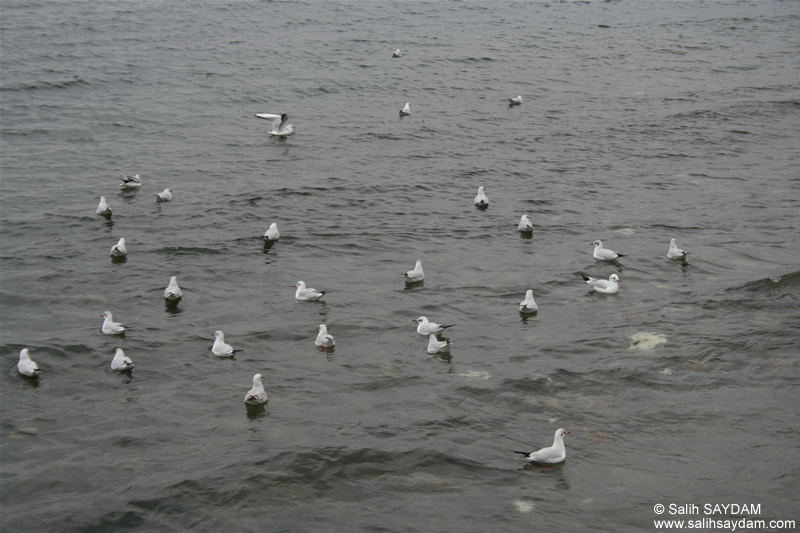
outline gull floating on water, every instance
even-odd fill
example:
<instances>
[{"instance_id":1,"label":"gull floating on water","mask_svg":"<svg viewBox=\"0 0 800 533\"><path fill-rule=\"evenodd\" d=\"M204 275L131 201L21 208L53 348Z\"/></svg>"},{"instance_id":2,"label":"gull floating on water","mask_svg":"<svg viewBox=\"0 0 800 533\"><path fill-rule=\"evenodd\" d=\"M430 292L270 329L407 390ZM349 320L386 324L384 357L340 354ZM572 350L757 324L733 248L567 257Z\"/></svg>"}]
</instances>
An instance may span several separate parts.
<instances>
[{"instance_id":1,"label":"gull floating on water","mask_svg":"<svg viewBox=\"0 0 800 533\"><path fill-rule=\"evenodd\" d=\"M441 332L445 329L454 326L452 325L442 325L435 323L430 322L426 317L422 316L417 319L412 320L418 323L417 330L418 334L427 336L431 334L437 334Z\"/></svg>"},{"instance_id":2,"label":"gull floating on water","mask_svg":"<svg viewBox=\"0 0 800 533\"><path fill-rule=\"evenodd\" d=\"M533 226L531 217L528 215L522 215L522 216L518 225L518 230L523 233L532 233L534 229Z\"/></svg>"},{"instance_id":3,"label":"gull floating on water","mask_svg":"<svg viewBox=\"0 0 800 533\"><path fill-rule=\"evenodd\" d=\"M122 372L127 371L133 369L135 365L129 357L125 356L124 352L121 348L117 348L113 359L111 363L111 369L117 371Z\"/></svg>"},{"instance_id":4,"label":"gull floating on water","mask_svg":"<svg viewBox=\"0 0 800 533\"><path fill-rule=\"evenodd\" d=\"M267 120L272 120L272 128L269 134L276 136L287 136L293 133L295 129L294 125L288 123L288 113L282 113L278 115L266 113L258 113L254 116Z\"/></svg>"},{"instance_id":5,"label":"gull floating on water","mask_svg":"<svg viewBox=\"0 0 800 533\"><path fill-rule=\"evenodd\" d=\"M399 114L402 118L402 116L407 116L411 114L410 103L407 102L401 110L400 110Z\"/></svg>"},{"instance_id":6,"label":"gull floating on water","mask_svg":"<svg viewBox=\"0 0 800 533\"><path fill-rule=\"evenodd\" d=\"M313 288L307 288L305 282L299 281L293 286L297 288L295 296L296 299L302 301L316 301L322 298L326 293L326 291L319 291Z\"/></svg>"},{"instance_id":7,"label":"gull floating on water","mask_svg":"<svg viewBox=\"0 0 800 533\"><path fill-rule=\"evenodd\" d=\"M524 300L520 302L519 312L525 314L530 314L534 313L538 311L538 306L534 299L533 290L527 290L526 295Z\"/></svg>"},{"instance_id":8,"label":"gull floating on water","mask_svg":"<svg viewBox=\"0 0 800 533\"><path fill-rule=\"evenodd\" d=\"M452 344L450 340L439 341L435 333L431 333L429 336L429 343L427 349L427 353L432 354L445 354L450 353Z\"/></svg>"},{"instance_id":9,"label":"gull floating on water","mask_svg":"<svg viewBox=\"0 0 800 533\"><path fill-rule=\"evenodd\" d=\"M103 333L109 335L120 334L124 333L124 332L131 327L113 321L113 317L111 311L106 311L100 316L104 318L104 321L101 328Z\"/></svg>"},{"instance_id":10,"label":"gull floating on water","mask_svg":"<svg viewBox=\"0 0 800 533\"><path fill-rule=\"evenodd\" d=\"M685 251L679 248L676 243L676 239L672 238L670 241L670 245L669 250L667 256L670 259L685 259L688 252Z\"/></svg>"},{"instance_id":11,"label":"gull floating on water","mask_svg":"<svg viewBox=\"0 0 800 533\"><path fill-rule=\"evenodd\" d=\"M414 269L406 272L404 275L406 283L415 283L420 282L424 280L424 274L421 261L417 259Z\"/></svg>"},{"instance_id":12,"label":"gull floating on water","mask_svg":"<svg viewBox=\"0 0 800 533\"><path fill-rule=\"evenodd\" d=\"M263 236L266 241L275 241L279 239L280 235L276 223L271 223L268 229Z\"/></svg>"},{"instance_id":13,"label":"gull floating on water","mask_svg":"<svg viewBox=\"0 0 800 533\"><path fill-rule=\"evenodd\" d=\"M157 194L156 195L156 201L159 203L171 201L173 198L173 190L168 188L163 191Z\"/></svg>"},{"instance_id":14,"label":"gull floating on water","mask_svg":"<svg viewBox=\"0 0 800 533\"><path fill-rule=\"evenodd\" d=\"M593 251L593 257L598 260L613 260L619 257L624 257L624 254L619 253L612 250L604 248L602 241L596 240L591 243L595 247Z\"/></svg>"},{"instance_id":15,"label":"gull floating on water","mask_svg":"<svg viewBox=\"0 0 800 533\"><path fill-rule=\"evenodd\" d=\"M215 337L215 341L212 347L212 352L215 356L222 357L232 356L236 352L243 350L234 350L232 346L224 342L224 335L222 331L218 330L212 335Z\"/></svg>"},{"instance_id":16,"label":"gull floating on water","mask_svg":"<svg viewBox=\"0 0 800 533\"><path fill-rule=\"evenodd\" d=\"M594 278L583 275L582 276L586 283L596 291L601 293L612 294L619 292L619 283L621 281L617 274L612 274L608 280Z\"/></svg>"},{"instance_id":17,"label":"gull floating on water","mask_svg":"<svg viewBox=\"0 0 800 533\"><path fill-rule=\"evenodd\" d=\"M107 201L105 196L101 196L99 202L98 206L96 210L96 214L103 217L110 218L112 214L111 208Z\"/></svg>"},{"instance_id":18,"label":"gull floating on water","mask_svg":"<svg viewBox=\"0 0 800 533\"><path fill-rule=\"evenodd\" d=\"M182 291L178 285L176 276L171 276L169 283L163 294L165 299L171 301L176 301L182 299Z\"/></svg>"},{"instance_id":19,"label":"gull floating on water","mask_svg":"<svg viewBox=\"0 0 800 533\"><path fill-rule=\"evenodd\" d=\"M528 452L514 451L526 457L526 460L537 463L554 464L559 463L564 461L566 457L566 452L564 444L564 436L571 433L560 427L555 433L553 445L533 452Z\"/></svg>"},{"instance_id":20,"label":"gull floating on water","mask_svg":"<svg viewBox=\"0 0 800 533\"><path fill-rule=\"evenodd\" d=\"M20 351L19 358L17 365L18 372L23 375L29 377L37 377L40 371L37 364L29 358L29 349L25 348Z\"/></svg>"},{"instance_id":21,"label":"gull floating on water","mask_svg":"<svg viewBox=\"0 0 800 533\"><path fill-rule=\"evenodd\" d=\"M480 209L484 209L488 208L489 203L489 199L485 193L485 187L482 186L478 188L478 192L474 200L475 206Z\"/></svg>"},{"instance_id":22,"label":"gull floating on water","mask_svg":"<svg viewBox=\"0 0 800 533\"><path fill-rule=\"evenodd\" d=\"M392 54L393 59L394 58L398 58L402 56L401 50L400 49L396 49Z\"/></svg>"},{"instance_id":23,"label":"gull floating on water","mask_svg":"<svg viewBox=\"0 0 800 533\"><path fill-rule=\"evenodd\" d=\"M120 238L116 244L111 247L110 253L111 257L123 257L127 254L126 243L124 238Z\"/></svg>"},{"instance_id":24,"label":"gull floating on water","mask_svg":"<svg viewBox=\"0 0 800 533\"><path fill-rule=\"evenodd\" d=\"M315 346L322 348L330 348L335 346L335 341L334 337L327 332L327 328L325 324L321 324L318 329L319 329L318 335L315 340Z\"/></svg>"},{"instance_id":25,"label":"gull floating on water","mask_svg":"<svg viewBox=\"0 0 800 533\"><path fill-rule=\"evenodd\" d=\"M259 405L267 402L268 398L262 383L263 377L260 373L253 376L253 385L252 387L245 396L244 403L251 405Z\"/></svg>"},{"instance_id":26,"label":"gull floating on water","mask_svg":"<svg viewBox=\"0 0 800 533\"><path fill-rule=\"evenodd\" d=\"M517 96L512 98L508 98L509 104L510 105L518 105L522 104L523 100L521 94Z\"/></svg>"},{"instance_id":27,"label":"gull floating on water","mask_svg":"<svg viewBox=\"0 0 800 533\"><path fill-rule=\"evenodd\" d=\"M131 176L126 175L121 178L122 183L120 184L120 188L124 190L135 190L141 187L142 183L139 174L135 174L137 175Z\"/></svg>"}]
</instances>

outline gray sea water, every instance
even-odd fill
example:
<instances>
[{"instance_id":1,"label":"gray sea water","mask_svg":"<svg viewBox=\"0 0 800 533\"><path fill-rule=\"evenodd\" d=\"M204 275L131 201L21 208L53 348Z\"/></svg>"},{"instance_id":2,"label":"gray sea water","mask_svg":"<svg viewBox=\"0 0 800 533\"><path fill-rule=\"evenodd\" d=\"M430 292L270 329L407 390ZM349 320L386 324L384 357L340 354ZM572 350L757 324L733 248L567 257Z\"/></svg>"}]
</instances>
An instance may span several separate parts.
<instances>
[{"instance_id":1,"label":"gray sea water","mask_svg":"<svg viewBox=\"0 0 800 533\"><path fill-rule=\"evenodd\" d=\"M760 504L760 519L799 519L800 492L800 253L800 2L747 0L570 2L476 1L266 1L160 2L4 0L1 9L0 295L1 427L0 525L5 532L206 531L332 532L654 531L654 504ZM422 315L450 325L451 357L429 356L412 320ZM526 466L514 452L549 446L556 428L568 429L566 462L548 467ZM255 113L285 113L298 130L291 137L275 138ZM241 401L259 372L270 399L266 409L248 411ZM591 293L580 274L606 278L614 272L624 280L617 295ZM44 372L35 382L18 375L14 363L25 346ZM299 280L329 292L319 303L295 302L293 286ZM121 339L100 333L104 310L134 327ZM229 360L211 355L212 333L219 329L239 352ZM108 367L117 346L137 363L132 375L117 374ZM178 308L166 308L161 294L173 274L185 292ZM321 353L312 342L322 322L338 340L334 352ZM594 239L627 255L611 264L591 258ZM528 288L536 293L539 315L522 319L517 308ZM406 288L401 274L423 261L425 284ZM127 261L111 262L108 250L122 236L128 241ZM670 237L691 254L685 263L666 259ZM140 173L140 191L120 193L119 176ZM281 241L266 249L261 237L272 221L281 229ZM478 187L485 185L491 206L482 212L471 205ZM530 239L520 235L515 224L527 212L536 226ZM94 214L101 194L114 209L110 222ZM154 195L173 188L174 201L157 205ZM520 94L525 103L510 108L506 99ZM413 114L397 116L406 101Z\"/></svg>"}]
</instances>

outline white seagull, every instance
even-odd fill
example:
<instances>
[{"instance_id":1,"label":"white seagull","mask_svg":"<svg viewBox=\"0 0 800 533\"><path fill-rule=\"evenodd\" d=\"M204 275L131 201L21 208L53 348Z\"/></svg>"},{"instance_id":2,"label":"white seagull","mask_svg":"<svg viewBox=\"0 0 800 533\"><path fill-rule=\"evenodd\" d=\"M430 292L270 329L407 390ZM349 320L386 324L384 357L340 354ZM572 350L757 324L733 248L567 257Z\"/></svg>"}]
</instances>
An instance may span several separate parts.
<instances>
[{"instance_id":1,"label":"white seagull","mask_svg":"<svg viewBox=\"0 0 800 533\"><path fill-rule=\"evenodd\" d=\"M275 241L280 238L280 234L276 223L272 223L267 230L264 235L264 239L267 241Z\"/></svg>"},{"instance_id":2,"label":"white seagull","mask_svg":"<svg viewBox=\"0 0 800 533\"><path fill-rule=\"evenodd\" d=\"M407 102L404 106L399 112L399 116L407 116L411 114L410 103Z\"/></svg>"},{"instance_id":3,"label":"white seagull","mask_svg":"<svg viewBox=\"0 0 800 533\"><path fill-rule=\"evenodd\" d=\"M534 299L533 290L527 290L526 295L524 300L520 302L519 312L525 314L534 313L538 311L538 306Z\"/></svg>"},{"instance_id":4,"label":"white seagull","mask_svg":"<svg viewBox=\"0 0 800 533\"><path fill-rule=\"evenodd\" d=\"M523 233L532 233L534 229L533 226L531 217L528 215L522 215L522 216L518 225L518 230Z\"/></svg>"},{"instance_id":5,"label":"white seagull","mask_svg":"<svg viewBox=\"0 0 800 533\"><path fill-rule=\"evenodd\" d=\"M259 405L267 402L268 398L262 383L263 377L260 373L253 376L253 386L245 396L244 403L251 405Z\"/></svg>"},{"instance_id":6,"label":"white seagull","mask_svg":"<svg viewBox=\"0 0 800 533\"><path fill-rule=\"evenodd\" d=\"M326 291L319 291L313 288L307 288L305 282L299 281L293 286L297 288L295 296L296 299L302 301L316 301L322 298L326 293Z\"/></svg>"},{"instance_id":7,"label":"white seagull","mask_svg":"<svg viewBox=\"0 0 800 533\"><path fill-rule=\"evenodd\" d=\"M618 253L610 249L603 248L603 244L601 240L596 240L591 243L595 247L593 251L593 257L598 260L613 260L619 257L624 257L624 254Z\"/></svg>"},{"instance_id":8,"label":"white seagull","mask_svg":"<svg viewBox=\"0 0 800 533\"><path fill-rule=\"evenodd\" d=\"M113 359L111 363L111 369L117 371L122 372L127 371L133 369L135 365L129 357L125 356L124 352L121 348L117 348Z\"/></svg>"},{"instance_id":9,"label":"white seagull","mask_svg":"<svg viewBox=\"0 0 800 533\"><path fill-rule=\"evenodd\" d=\"M522 104L523 100L521 94L517 96L512 98L508 98L509 104L510 105L518 105Z\"/></svg>"},{"instance_id":10,"label":"white seagull","mask_svg":"<svg viewBox=\"0 0 800 533\"><path fill-rule=\"evenodd\" d=\"M679 248L676 243L676 239L672 238L670 241L670 247L667 256L670 259L685 259L688 252L685 251Z\"/></svg>"},{"instance_id":11,"label":"white seagull","mask_svg":"<svg viewBox=\"0 0 800 533\"><path fill-rule=\"evenodd\" d=\"M29 349L25 348L20 351L19 358L17 365L18 372L23 375L29 377L37 377L40 371L37 364L29 358Z\"/></svg>"},{"instance_id":12,"label":"white seagull","mask_svg":"<svg viewBox=\"0 0 800 533\"><path fill-rule=\"evenodd\" d=\"M594 278L583 275L582 276L586 283L596 291L601 293L612 294L619 292L619 284L622 280L616 274L612 274L608 280Z\"/></svg>"},{"instance_id":13,"label":"white seagull","mask_svg":"<svg viewBox=\"0 0 800 533\"><path fill-rule=\"evenodd\" d=\"M135 174L137 175L131 176L126 175L121 178L120 188L124 190L135 190L141 187L142 183L139 174Z\"/></svg>"},{"instance_id":14,"label":"white seagull","mask_svg":"<svg viewBox=\"0 0 800 533\"><path fill-rule=\"evenodd\" d=\"M437 334L441 332L445 329L454 326L452 325L442 325L435 323L430 322L426 317L422 316L417 319L412 320L418 323L417 330L418 334L426 336L432 334Z\"/></svg>"},{"instance_id":15,"label":"white seagull","mask_svg":"<svg viewBox=\"0 0 800 533\"><path fill-rule=\"evenodd\" d=\"M537 463L556 464L564 461L566 457L566 452L564 444L564 436L571 433L560 427L555 433L553 445L533 452L526 452L514 451L526 457L526 460Z\"/></svg>"},{"instance_id":16,"label":"white seagull","mask_svg":"<svg viewBox=\"0 0 800 533\"><path fill-rule=\"evenodd\" d=\"M110 254L111 257L123 257L127 254L126 243L125 238L120 238L116 244L111 247Z\"/></svg>"},{"instance_id":17,"label":"white seagull","mask_svg":"<svg viewBox=\"0 0 800 533\"><path fill-rule=\"evenodd\" d=\"M267 120L272 120L272 128L269 134L276 136L287 136L293 133L295 129L294 125L288 123L288 113L283 113L279 115L264 113L258 113L254 116Z\"/></svg>"},{"instance_id":18,"label":"white seagull","mask_svg":"<svg viewBox=\"0 0 800 533\"><path fill-rule=\"evenodd\" d=\"M99 202L96 212L97 216L102 216L108 218L112 216L112 211L110 206L107 201L105 196L101 196Z\"/></svg>"},{"instance_id":19,"label":"white seagull","mask_svg":"<svg viewBox=\"0 0 800 533\"><path fill-rule=\"evenodd\" d=\"M404 275L406 283L415 283L420 282L424 280L424 274L421 261L417 259L414 269L406 272Z\"/></svg>"},{"instance_id":20,"label":"white seagull","mask_svg":"<svg viewBox=\"0 0 800 533\"><path fill-rule=\"evenodd\" d=\"M319 332L315 340L315 346L322 348L330 348L335 346L335 342L334 337L327 332L327 328L325 324L319 325Z\"/></svg>"},{"instance_id":21,"label":"white seagull","mask_svg":"<svg viewBox=\"0 0 800 533\"><path fill-rule=\"evenodd\" d=\"M427 349L427 353L432 354L445 354L450 353L451 349L452 342L448 340L444 341L439 341L435 333L431 333L429 336L429 343Z\"/></svg>"},{"instance_id":22,"label":"white seagull","mask_svg":"<svg viewBox=\"0 0 800 533\"><path fill-rule=\"evenodd\" d=\"M402 56L401 50L400 49L396 49L392 54L393 59L394 58L398 58Z\"/></svg>"},{"instance_id":23,"label":"white seagull","mask_svg":"<svg viewBox=\"0 0 800 533\"><path fill-rule=\"evenodd\" d=\"M107 335L122 334L131 327L113 321L113 317L111 311L106 311L100 316L104 318L104 321L102 325L102 332Z\"/></svg>"},{"instance_id":24,"label":"white seagull","mask_svg":"<svg viewBox=\"0 0 800 533\"><path fill-rule=\"evenodd\" d=\"M224 342L224 335L222 331L218 330L212 335L215 337L215 341L212 347L212 352L215 356L222 357L232 356L236 352L243 350L234 350L232 346Z\"/></svg>"},{"instance_id":25,"label":"white seagull","mask_svg":"<svg viewBox=\"0 0 800 533\"><path fill-rule=\"evenodd\" d=\"M168 286L164 291L164 298L171 301L176 301L182 299L182 291L178 285L176 276L171 276Z\"/></svg>"},{"instance_id":26,"label":"white seagull","mask_svg":"<svg viewBox=\"0 0 800 533\"><path fill-rule=\"evenodd\" d=\"M156 201L159 203L171 201L173 198L173 193L172 189L167 188L161 192L156 195Z\"/></svg>"},{"instance_id":27,"label":"white seagull","mask_svg":"<svg viewBox=\"0 0 800 533\"><path fill-rule=\"evenodd\" d=\"M480 209L486 209L489 204L489 200L485 193L485 187L481 186L478 190L478 192L474 200L475 206Z\"/></svg>"}]
</instances>

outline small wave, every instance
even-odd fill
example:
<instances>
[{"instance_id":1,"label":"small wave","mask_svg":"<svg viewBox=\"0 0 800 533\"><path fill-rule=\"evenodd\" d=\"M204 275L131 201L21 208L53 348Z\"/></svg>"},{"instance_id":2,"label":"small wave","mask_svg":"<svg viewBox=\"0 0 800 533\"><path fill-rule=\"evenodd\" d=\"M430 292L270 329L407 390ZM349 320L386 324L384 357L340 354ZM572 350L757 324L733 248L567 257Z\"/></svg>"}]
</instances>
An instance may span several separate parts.
<instances>
[{"instance_id":1,"label":"small wave","mask_svg":"<svg viewBox=\"0 0 800 533\"><path fill-rule=\"evenodd\" d=\"M31 83L20 83L8 86L3 86L0 90L13 92L20 91L52 90L67 89L75 87L87 87L92 85L85 80L79 77L74 77L73 79L58 81L39 81Z\"/></svg>"},{"instance_id":2,"label":"small wave","mask_svg":"<svg viewBox=\"0 0 800 533\"><path fill-rule=\"evenodd\" d=\"M197 255L210 254L214 255L223 253L223 251L217 249L201 247L185 247L175 246L173 247L165 247L155 250L156 253L171 255Z\"/></svg>"}]
</instances>

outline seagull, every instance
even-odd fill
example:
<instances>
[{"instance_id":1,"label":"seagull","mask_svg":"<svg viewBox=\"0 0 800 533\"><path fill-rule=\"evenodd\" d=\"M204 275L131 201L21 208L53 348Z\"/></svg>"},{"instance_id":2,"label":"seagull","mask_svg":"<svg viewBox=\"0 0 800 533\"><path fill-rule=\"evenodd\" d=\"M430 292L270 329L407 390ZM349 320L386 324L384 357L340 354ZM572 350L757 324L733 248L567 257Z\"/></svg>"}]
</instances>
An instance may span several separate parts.
<instances>
[{"instance_id":1,"label":"seagull","mask_svg":"<svg viewBox=\"0 0 800 533\"><path fill-rule=\"evenodd\" d=\"M330 348L335 346L335 342L334 337L327 332L327 328L325 324L321 324L319 327L319 332L316 338L315 343L316 346L322 348Z\"/></svg>"},{"instance_id":2,"label":"seagull","mask_svg":"<svg viewBox=\"0 0 800 533\"><path fill-rule=\"evenodd\" d=\"M107 202L105 196L101 196L98 206L96 210L96 214L103 217L110 218L112 214L111 206Z\"/></svg>"},{"instance_id":3,"label":"seagull","mask_svg":"<svg viewBox=\"0 0 800 533\"><path fill-rule=\"evenodd\" d=\"M427 353L432 354L445 354L450 353L452 342L448 340L443 341L439 341L435 333L431 333L429 336L429 343L427 349Z\"/></svg>"},{"instance_id":4,"label":"seagull","mask_svg":"<svg viewBox=\"0 0 800 533\"><path fill-rule=\"evenodd\" d=\"M156 201L159 203L171 201L173 198L173 190L168 188L163 191L157 194L156 195Z\"/></svg>"},{"instance_id":5,"label":"seagull","mask_svg":"<svg viewBox=\"0 0 800 533\"><path fill-rule=\"evenodd\" d=\"M485 193L485 187L481 186L478 190L478 192L474 200L475 206L480 209L484 209L488 208L489 200Z\"/></svg>"},{"instance_id":6,"label":"seagull","mask_svg":"<svg viewBox=\"0 0 800 533\"><path fill-rule=\"evenodd\" d=\"M411 114L410 105L411 104L407 102L404 107L400 110L399 115L400 116L407 116Z\"/></svg>"},{"instance_id":7,"label":"seagull","mask_svg":"<svg viewBox=\"0 0 800 533\"><path fill-rule=\"evenodd\" d=\"M177 276L171 276L168 286L164 291L164 299L172 301L176 301L181 299L183 294L177 282Z\"/></svg>"},{"instance_id":8,"label":"seagull","mask_svg":"<svg viewBox=\"0 0 800 533\"><path fill-rule=\"evenodd\" d=\"M121 180L120 188L124 190L135 190L141 187L142 183L139 174L135 174L137 175L131 176L125 175Z\"/></svg>"},{"instance_id":9,"label":"seagull","mask_svg":"<svg viewBox=\"0 0 800 533\"><path fill-rule=\"evenodd\" d=\"M279 239L280 235L276 223L271 223L268 229L263 236L266 241L275 241Z\"/></svg>"},{"instance_id":10,"label":"seagull","mask_svg":"<svg viewBox=\"0 0 800 533\"><path fill-rule=\"evenodd\" d=\"M407 272L404 274L406 283L415 283L420 282L424 280L424 273L422 267L421 261L417 259L414 269Z\"/></svg>"},{"instance_id":11,"label":"seagull","mask_svg":"<svg viewBox=\"0 0 800 533\"><path fill-rule=\"evenodd\" d=\"M442 325L435 323L429 322L427 318L422 316L417 319L412 320L418 323L417 330L417 334L424 335L437 334L441 332L445 329L454 326L452 325Z\"/></svg>"},{"instance_id":12,"label":"seagull","mask_svg":"<svg viewBox=\"0 0 800 533\"><path fill-rule=\"evenodd\" d=\"M29 358L29 349L25 348L20 351L19 358L17 365L18 372L23 375L29 377L37 377L40 371L37 364Z\"/></svg>"},{"instance_id":13,"label":"seagull","mask_svg":"<svg viewBox=\"0 0 800 533\"><path fill-rule=\"evenodd\" d=\"M217 330L213 335L216 339L212 347L212 353L219 357L224 357L233 356L234 353L243 350L234 350L232 346L224 342L224 336L223 331Z\"/></svg>"},{"instance_id":14,"label":"seagull","mask_svg":"<svg viewBox=\"0 0 800 533\"><path fill-rule=\"evenodd\" d=\"M685 259L688 252L685 251L677 247L676 239L672 238L670 241L670 247L667 256L670 259Z\"/></svg>"},{"instance_id":15,"label":"seagull","mask_svg":"<svg viewBox=\"0 0 800 533\"><path fill-rule=\"evenodd\" d=\"M619 257L624 257L624 254L621 254L609 249L604 248L602 241L598 240L594 240L591 244L595 246L593 253L593 257L598 260L613 260Z\"/></svg>"},{"instance_id":16,"label":"seagull","mask_svg":"<svg viewBox=\"0 0 800 533\"><path fill-rule=\"evenodd\" d=\"M111 247L110 253L111 257L123 257L127 254L126 243L125 238L120 238L116 244Z\"/></svg>"},{"instance_id":17,"label":"seagull","mask_svg":"<svg viewBox=\"0 0 800 533\"><path fill-rule=\"evenodd\" d=\"M267 402L268 398L262 383L263 377L260 373L253 376L253 388L245 395L244 402L249 405L259 405Z\"/></svg>"},{"instance_id":18,"label":"seagull","mask_svg":"<svg viewBox=\"0 0 800 533\"><path fill-rule=\"evenodd\" d=\"M129 357L125 356L124 352L121 348L117 348L113 359L111 363L111 369L120 372L131 370L134 368L135 364Z\"/></svg>"},{"instance_id":19,"label":"seagull","mask_svg":"<svg viewBox=\"0 0 800 533\"><path fill-rule=\"evenodd\" d=\"M113 317L111 311L106 311L100 316L104 318L104 321L102 325L102 332L107 335L122 334L131 327L113 321Z\"/></svg>"},{"instance_id":20,"label":"seagull","mask_svg":"<svg viewBox=\"0 0 800 533\"><path fill-rule=\"evenodd\" d=\"M556 464L564 461L566 457L566 452L564 444L564 436L571 433L560 427L555 433L553 445L533 452L526 452L514 451L526 457L526 460L537 463Z\"/></svg>"},{"instance_id":21,"label":"seagull","mask_svg":"<svg viewBox=\"0 0 800 533\"><path fill-rule=\"evenodd\" d=\"M608 280L594 278L583 275L582 276L586 283L596 291L601 293L612 294L619 292L619 283L621 281L617 274L612 274Z\"/></svg>"},{"instance_id":22,"label":"seagull","mask_svg":"<svg viewBox=\"0 0 800 533\"><path fill-rule=\"evenodd\" d=\"M272 120L272 130L270 131L271 135L278 136L287 136L293 133L295 129L295 125L288 124L288 113L282 113L279 115L264 113L256 113L256 117L268 120Z\"/></svg>"},{"instance_id":23,"label":"seagull","mask_svg":"<svg viewBox=\"0 0 800 533\"><path fill-rule=\"evenodd\" d=\"M392 54L393 59L394 58L398 58L402 56L401 50L400 49L396 49Z\"/></svg>"},{"instance_id":24,"label":"seagull","mask_svg":"<svg viewBox=\"0 0 800 533\"><path fill-rule=\"evenodd\" d=\"M521 94L517 96L512 98L508 98L509 104L509 105L513 106L514 105L518 105L522 104L523 100Z\"/></svg>"},{"instance_id":25,"label":"seagull","mask_svg":"<svg viewBox=\"0 0 800 533\"><path fill-rule=\"evenodd\" d=\"M533 229L532 218L528 215L522 215L522 216L518 225L518 230L523 233L532 233L534 228Z\"/></svg>"},{"instance_id":26,"label":"seagull","mask_svg":"<svg viewBox=\"0 0 800 533\"><path fill-rule=\"evenodd\" d=\"M534 299L533 290L527 290L525 298L520 304L519 312L525 314L529 314L534 313L538 311L538 306Z\"/></svg>"},{"instance_id":27,"label":"seagull","mask_svg":"<svg viewBox=\"0 0 800 533\"><path fill-rule=\"evenodd\" d=\"M297 288L295 296L296 300L307 301L316 301L322 298L326 293L326 291L319 291L313 288L307 288L305 282L299 281L293 286Z\"/></svg>"}]
</instances>

